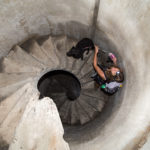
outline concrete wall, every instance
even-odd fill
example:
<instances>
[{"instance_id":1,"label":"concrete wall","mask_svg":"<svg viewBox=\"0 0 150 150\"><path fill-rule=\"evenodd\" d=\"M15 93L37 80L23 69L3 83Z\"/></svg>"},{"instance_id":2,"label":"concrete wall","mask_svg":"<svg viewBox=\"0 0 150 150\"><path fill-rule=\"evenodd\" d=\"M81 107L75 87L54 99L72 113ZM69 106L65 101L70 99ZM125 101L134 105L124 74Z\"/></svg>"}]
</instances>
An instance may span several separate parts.
<instances>
[{"instance_id":1,"label":"concrete wall","mask_svg":"<svg viewBox=\"0 0 150 150\"><path fill-rule=\"evenodd\" d=\"M102 131L96 130L100 133L96 138L87 142L77 145L72 149L96 150L100 149L105 150L115 149L116 150L135 150L139 149L143 145L138 145L139 141L141 141L145 134L148 130L150 122L150 103L149 99L150 95L149 93L150 85L150 74L149 70L150 60L150 49L149 51L150 43L150 19L149 21L150 13L149 9L150 7L150 1L132 0L101 0L98 18L96 35L95 40L101 47L115 51L118 56L122 59L123 63L124 70L126 74L126 83L120 97L115 98L122 98L122 103L116 103L111 116L107 121Z\"/></svg>"},{"instance_id":2,"label":"concrete wall","mask_svg":"<svg viewBox=\"0 0 150 150\"><path fill-rule=\"evenodd\" d=\"M88 34L88 27L92 25L93 10L95 2L96 1L86 0L78 0L74 1L66 0L23 0L12 0L14 1L6 0L2 0L0 3L0 57L7 54L11 47L16 44L22 42L30 37L37 36L52 34L59 34L63 33L66 29L71 32L75 35L77 34L79 28L77 27L80 26L81 28L81 33L86 34ZM71 23L72 26L74 23L74 28L69 29ZM78 24L77 26L76 22L80 22L79 26ZM78 34L76 38L79 38ZM83 25L87 27L82 27Z\"/></svg>"}]
</instances>

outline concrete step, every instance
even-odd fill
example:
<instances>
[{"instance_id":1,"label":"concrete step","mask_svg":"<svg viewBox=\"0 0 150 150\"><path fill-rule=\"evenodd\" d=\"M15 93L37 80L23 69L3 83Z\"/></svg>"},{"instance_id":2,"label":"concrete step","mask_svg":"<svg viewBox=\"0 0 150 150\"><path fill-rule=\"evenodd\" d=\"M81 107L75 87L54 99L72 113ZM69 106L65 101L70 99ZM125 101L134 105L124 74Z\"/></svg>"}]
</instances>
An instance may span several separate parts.
<instances>
[{"instance_id":1,"label":"concrete step","mask_svg":"<svg viewBox=\"0 0 150 150\"><path fill-rule=\"evenodd\" d=\"M63 36L57 36L52 38L52 41L53 43L59 51L62 51L67 52L67 49L68 39L66 35L61 35Z\"/></svg>"},{"instance_id":2,"label":"concrete step","mask_svg":"<svg viewBox=\"0 0 150 150\"><path fill-rule=\"evenodd\" d=\"M37 99L39 96L39 95L35 89L30 85L32 84L27 84L21 89L5 100L1 103L0 112L1 112L0 115L1 115L0 134L4 140L8 143L10 143L13 137L15 129L17 125L20 120L28 102L36 97Z\"/></svg>"},{"instance_id":3,"label":"concrete step","mask_svg":"<svg viewBox=\"0 0 150 150\"><path fill-rule=\"evenodd\" d=\"M33 72L37 73L43 70L40 68L33 67L30 65L21 64L12 59L10 59L6 57L1 61L1 73L21 73L26 72L30 73L28 72Z\"/></svg>"},{"instance_id":4,"label":"concrete step","mask_svg":"<svg viewBox=\"0 0 150 150\"><path fill-rule=\"evenodd\" d=\"M93 67L91 70L87 70L89 71L82 76L78 77L80 81L81 82L85 82L90 79L93 79L91 77L95 72L93 69Z\"/></svg>"},{"instance_id":5,"label":"concrete step","mask_svg":"<svg viewBox=\"0 0 150 150\"><path fill-rule=\"evenodd\" d=\"M59 66L60 62L60 61L56 54L56 48L52 41L52 38L50 37L42 43L41 47L44 52L49 58L53 63L54 68L55 67Z\"/></svg>"},{"instance_id":6,"label":"concrete step","mask_svg":"<svg viewBox=\"0 0 150 150\"><path fill-rule=\"evenodd\" d=\"M29 77L19 82L17 82L13 84L6 86L0 88L0 101L2 101L7 97L9 96L24 85L24 84L32 82L34 79L33 77Z\"/></svg>"},{"instance_id":7,"label":"concrete step","mask_svg":"<svg viewBox=\"0 0 150 150\"><path fill-rule=\"evenodd\" d=\"M0 88L4 87L9 86L16 83L27 79L27 78L36 76L36 74L34 73L0 73Z\"/></svg>"},{"instance_id":8,"label":"concrete step","mask_svg":"<svg viewBox=\"0 0 150 150\"><path fill-rule=\"evenodd\" d=\"M4 58L1 65L2 65L2 71L5 72L10 72L8 73L15 72L38 72L45 68L43 64L41 64L31 56L18 46L17 46L12 50L11 50L9 54Z\"/></svg>"},{"instance_id":9,"label":"concrete step","mask_svg":"<svg viewBox=\"0 0 150 150\"><path fill-rule=\"evenodd\" d=\"M72 74L73 72L76 76L78 74L79 70L84 63L84 61L80 59L75 59L74 63L73 61L72 70ZM73 57L73 59L74 59L74 58Z\"/></svg>"},{"instance_id":10,"label":"concrete step","mask_svg":"<svg viewBox=\"0 0 150 150\"><path fill-rule=\"evenodd\" d=\"M17 45L18 46L14 46L16 47L11 51L13 53L7 56L10 57L8 58L15 60L16 60L16 62L26 65L28 65L39 68L44 68L44 65L39 62L30 55L23 50L22 48Z\"/></svg>"},{"instance_id":11,"label":"concrete step","mask_svg":"<svg viewBox=\"0 0 150 150\"><path fill-rule=\"evenodd\" d=\"M84 89L90 89L88 88L92 89L90 88L95 89L96 87L96 82L94 80L90 79L85 82L82 82L81 84L81 88Z\"/></svg>"},{"instance_id":12,"label":"concrete step","mask_svg":"<svg viewBox=\"0 0 150 150\"><path fill-rule=\"evenodd\" d=\"M80 81L82 89L90 89L88 88L92 89L96 89L100 87L99 86L93 79L92 77L91 79L91 76L94 72L93 68L90 70L81 77L82 76L78 77Z\"/></svg>"},{"instance_id":13,"label":"concrete step","mask_svg":"<svg viewBox=\"0 0 150 150\"><path fill-rule=\"evenodd\" d=\"M29 54L31 55L40 62L45 65L49 67L53 67L53 63L54 63L46 54L37 42L38 41L32 40L30 43L30 45L28 49Z\"/></svg>"},{"instance_id":14,"label":"concrete step","mask_svg":"<svg viewBox=\"0 0 150 150\"><path fill-rule=\"evenodd\" d=\"M67 50L67 43L68 45L67 40L67 36L60 36L58 37L54 37L52 40L56 48L56 54L58 57L60 61L60 65L58 66L62 69L65 69L67 67L67 63L68 63L66 54Z\"/></svg>"},{"instance_id":15,"label":"concrete step","mask_svg":"<svg viewBox=\"0 0 150 150\"><path fill-rule=\"evenodd\" d=\"M78 101L72 101L71 106L71 123L72 125L77 124L81 123L80 122L80 119L76 105L76 102Z\"/></svg>"},{"instance_id":16,"label":"concrete step","mask_svg":"<svg viewBox=\"0 0 150 150\"><path fill-rule=\"evenodd\" d=\"M85 102L85 96L84 95L80 95L80 97L78 101L84 110L88 115L90 117L90 121L93 120L98 113L97 109L92 106L88 103L87 102L86 100ZM92 99L91 100L92 102Z\"/></svg>"},{"instance_id":17,"label":"concrete step","mask_svg":"<svg viewBox=\"0 0 150 150\"><path fill-rule=\"evenodd\" d=\"M104 92L99 89L101 88L96 88L98 89L84 89L82 90L82 94L88 96L92 98L97 98L101 100L102 101L106 102L109 98L109 96L104 93Z\"/></svg>"},{"instance_id":18,"label":"concrete step","mask_svg":"<svg viewBox=\"0 0 150 150\"><path fill-rule=\"evenodd\" d=\"M76 59L75 64L74 62L72 72L77 75L79 75L81 70L85 65L89 59L90 57L91 51L88 55L84 54L83 60L79 59ZM89 63L92 65L92 62ZM86 69L89 70L89 68ZM85 74L84 72L83 74Z\"/></svg>"},{"instance_id":19,"label":"concrete step","mask_svg":"<svg viewBox=\"0 0 150 150\"><path fill-rule=\"evenodd\" d=\"M78 101L76 103L77 110L80 118L80 124L82 125L90 121L90 117L88 115L85 111L83 107L83 105L82 107Z\"/></svg>"},{"instance_id":20,"label":"concrete step","mask_svg":"<svg viewBox=\"0 0 150 150\"><path fill-rule=\"evenodd\" d=\"M6 118L8 114L14 107L18 102L18 100L21 96L22 98L22 96L28 88L30 84L28 83L29 84L25 84L24 86L17 90L11 95L2 101L0 103L0 124L2 123L5 118Z\"/></svg>"},{"instance_id":21,"label":"concrete step","mask_svg":"<svg viewBox=\"0 0 150 150\"><path fill-rule=\"evenodd\" d=\"M103 107L104 107L105 102L100 99L102 98L92 98L89 96L80 94L82 95L82 99L87 103L97 110L97 111L101 112Z\"/></svg>"},{"instance_id":22,"label":"concrete step","mask_svg":"<svg viewBox=\"0 0 150 150\"><path fill-rule=\"evenodd\" d=\"M84 61L84 62L80 68L77 74L79 78L80 78L89 72L89 70L93 70L92 69L94 70L93 65L93 59L94 55L93 51L90 51L88 55L90 56Z\"/></svg>"},{"instance_id":23,"label":"concrete step","mask_svg":"<svg viewBox=\"0 0 150 150\"><path fill-rule=\"evenodd\" d=\"M67 101L69 100L65 101L63 105L60 107L59 112L61 119L63 123L67 123L70 124L71 120L71 113L70 115L71 109L71 101Z\"/></svg>"}]
</instances>

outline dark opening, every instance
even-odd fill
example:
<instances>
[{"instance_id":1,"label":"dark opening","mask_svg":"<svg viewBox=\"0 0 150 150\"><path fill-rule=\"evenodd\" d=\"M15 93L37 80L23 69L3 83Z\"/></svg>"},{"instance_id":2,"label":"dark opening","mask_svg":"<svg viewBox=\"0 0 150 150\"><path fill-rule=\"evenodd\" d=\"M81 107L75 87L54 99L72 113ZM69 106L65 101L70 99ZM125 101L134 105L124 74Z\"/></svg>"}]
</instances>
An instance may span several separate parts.
<instances>
[{"instance_id":1,"label":"dark opening","mask_svg":"<svg viewBox=\"0 0 150 150\"><path fill-rule=\"evenodd\" d=\"M71 73L67 71L61 70L55 70L47 73L41 77L38 83L38 89L40 92L40 98L42 98L46 96L51 98L55 101L59 100L61 96L62 97L66 97L66 101L67 99L71 101L75 100L80 96L81 86L79 81L76 76Z\"/></svg>"}]
</instances>

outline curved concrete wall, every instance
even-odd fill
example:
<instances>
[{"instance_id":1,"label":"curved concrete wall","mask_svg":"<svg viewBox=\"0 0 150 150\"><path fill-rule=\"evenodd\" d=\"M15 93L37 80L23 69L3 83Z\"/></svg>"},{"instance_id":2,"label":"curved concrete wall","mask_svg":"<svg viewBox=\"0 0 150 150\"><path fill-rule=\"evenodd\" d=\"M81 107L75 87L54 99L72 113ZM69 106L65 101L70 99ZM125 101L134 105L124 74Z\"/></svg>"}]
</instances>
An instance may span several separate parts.
<instances>
[{"instance_id":1,"label":"curved concrete wall","mask_svg":"<svg viewBox=\"0 0 150 150\"><path fill-rule=\"evenodd\" d=\"M148 129L150 122L150 105L149 96L150 82L149 84L150 75L148 67L150 64L150 53L149 49L150 45L150 35L149 33L150 29L149 20L150 12L148 11L150 7L150 1L132 0L125 0L121 1L109 0L101 0L97 23L97 28L95 36L95 42L105 49L113 51L121 58L126 75L126 83L121 93L118 93L114 106L111 117L106 121L103 130L97 129L97 136L90 141L79 143L70 143L71 150L79 149L83 150L96 150L100 149L105 150L113 149L118 150L134 150L139 148L138 144ZM79 39L82 37L91 35L91 27L93 23L93 17L95 1L91 0L80 0L76 1L54 0L49 1L47 0L43 1L39 0L25 0L20 1L18 0L13 1L4 1L0 2L0 12L1 16L0 25L0 56L6 55L10 48L15 44L22 42L30 37L51 34L57 35L65 33L75 38ZM81 133L88 137L88 131Z\"/></svg>"},{"instance_id":2,"label":"curved concrete wall","mask_svg":"<svg viewBox=\"0 0 150 150\"><path fill-rule=\"evenodd\" d=\"M88 27L92 25L93 12L94 8L95 2L90 0L78 0L74 1L66 0L43 0L45 1L39 0L26 0L18 1L20 0L10 1L6 1L4 0L0 2L0 35L0 57L6 55L12 46L18 43L22 43L22 42L30 37L37 36L52 34L61 34L67 31L67 32L71 32L75 35L79 38L79 35L80 34L76 35L78 30L79 26L81 28L80 33L84 33L80 35L85 36L88 34ZM75 25L73 26L75 27L70 29L70 24L74 24L76 22L80 22L80 25ZM84 25L87 26L87 29L81 27Z\"/></svg>"},{"instance_id":3,"label":"curved concrete wall","mask_svg":"<svg viewBox=\"0 0 150 150\"><path fill-rule=\"evenodd\" d=\"M148 69L149 64L150 66L150 53L149 49L150 45L150 23L149 19L150 13L149 11L150 1L142 1L128 0L124 1L106 0L107 1L101 0L100 9L98 19L98 32L99 36L104 35L114 44L108 47L112 47L115 45L116 50L122 59L125 72L126 72L126 84L124 88L124 92L122 93L123 103L118 107L116 103L116 110L108 121L103 132L103 136L98 139L98 140L102 141L100 146L103 150L110 149L114 146L116 150L125 149L136 149L137 144L140 138L149 127L150 119L150 103L149 98L150 80L150 75ZM104 34L100 34L101 30ZM119 143L116 147L116 142Z\"/></svg>"}]
</instances>

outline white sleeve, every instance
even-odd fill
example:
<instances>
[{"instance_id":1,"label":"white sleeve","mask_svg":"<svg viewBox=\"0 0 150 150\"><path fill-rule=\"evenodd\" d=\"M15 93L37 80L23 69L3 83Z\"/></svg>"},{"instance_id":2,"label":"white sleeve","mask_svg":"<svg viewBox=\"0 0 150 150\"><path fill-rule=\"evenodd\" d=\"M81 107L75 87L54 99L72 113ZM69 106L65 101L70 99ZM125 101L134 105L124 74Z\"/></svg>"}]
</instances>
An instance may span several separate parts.
<instances>
[{"instance_id":1,"label":"white sleeve","mask_svg":"<svg viewBox=\"0 0 150 150\"><path fill-rule=\"evenodd\" d=\"M110 89L112 89L116 87L120 87L122 84L123 83L119 83L115 81L114 82L106 83L106 87Z\"/></svg>"}]
</instances>

